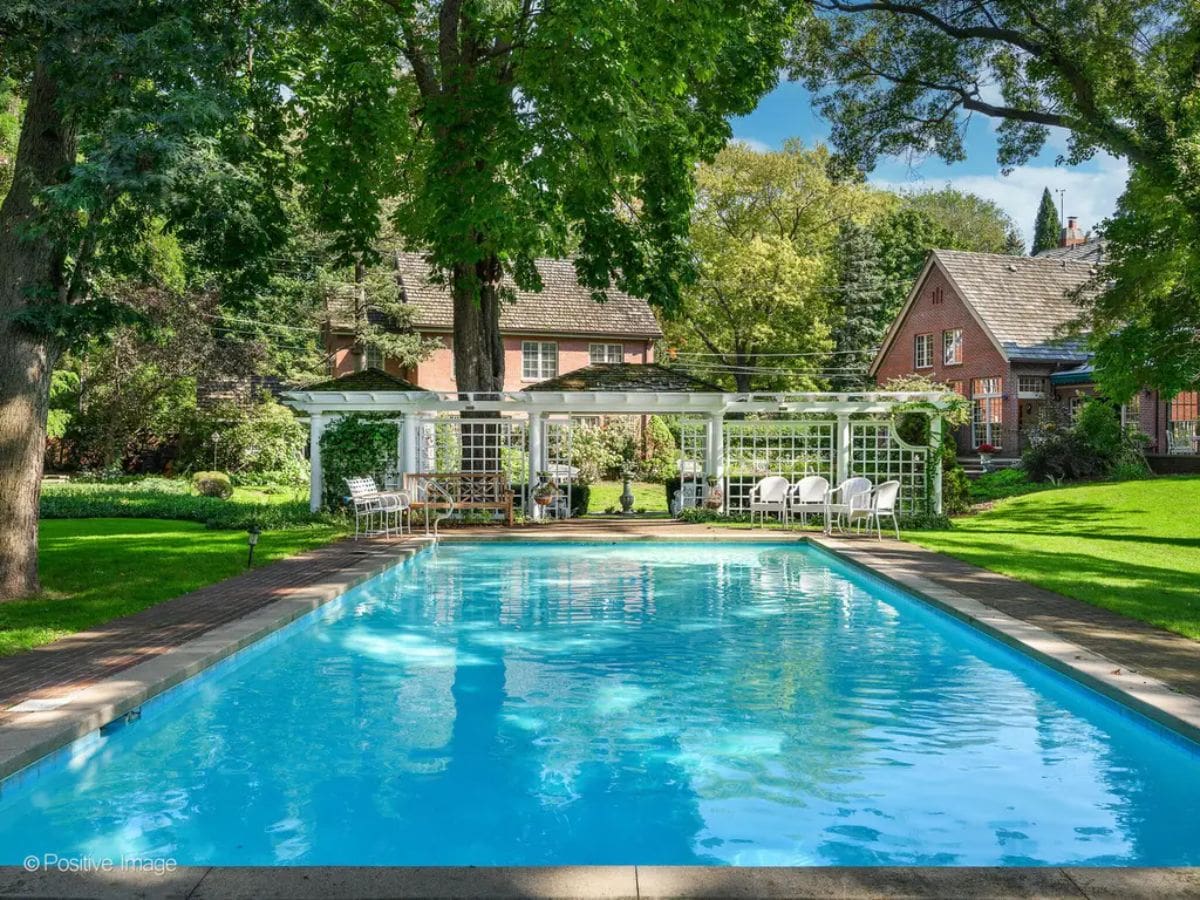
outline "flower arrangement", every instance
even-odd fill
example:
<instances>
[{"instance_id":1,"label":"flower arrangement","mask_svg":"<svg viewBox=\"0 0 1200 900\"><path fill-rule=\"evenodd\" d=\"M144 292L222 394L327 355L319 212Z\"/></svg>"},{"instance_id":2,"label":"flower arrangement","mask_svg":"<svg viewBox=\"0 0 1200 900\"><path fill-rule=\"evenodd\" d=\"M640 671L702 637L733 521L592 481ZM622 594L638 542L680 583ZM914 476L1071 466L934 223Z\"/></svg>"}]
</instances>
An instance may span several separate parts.
<instances>
[{"instance_id":1,"label":"flower arrangement","mask_svg":"<svg viewBox=\"0 0 1200 900\"><path fill-rule=\"evenodd\" d=\"M977 448L978 452L983 455L993 455L999 451L999 448L989 443L982 443Z\"/></svg>"}]
</instances>

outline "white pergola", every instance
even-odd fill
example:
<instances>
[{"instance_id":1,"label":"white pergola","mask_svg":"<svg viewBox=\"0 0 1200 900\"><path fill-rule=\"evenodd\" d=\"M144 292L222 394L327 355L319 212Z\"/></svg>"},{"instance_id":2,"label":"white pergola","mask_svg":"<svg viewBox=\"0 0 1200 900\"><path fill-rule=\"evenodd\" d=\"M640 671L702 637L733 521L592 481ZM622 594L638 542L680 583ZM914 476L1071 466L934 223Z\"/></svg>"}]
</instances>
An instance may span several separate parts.
<instances>
[{"instance_id":1,"label":"white pergola","mask_svg":"<svg viewBox=\"0 0 1200 900\"><path fill-rule=\"evenodd\" d=\"M528 425L528 484L535 484L537 473L546 468L546 423L553 417L620 415L677 415L705 421L704 474L720 477L724 474L724 428L726 417L737 414L773 414L779 416L821 415L835 419L834 452L836 478L840 482L851 474L852 421L855 416L893 415L898 411L927 413L931 418L930 435L931 447L940 446L943 413L952 403L944 393L906 392L824 393L731 393L692 391L610 390L564 391L538 390L495 393L477 393L388 390L296 390L283 394L286 403L309 417L311 449L310 507L316 511L322 498L321 436L329 421L354 413L391 414L401 423L398 453L401 472L417 471L417 433L422 423L440 415L497 414L524 419ZM933 465L931 491L936 512L941 512L941 465Z\"/></svg>"}]
</instances>

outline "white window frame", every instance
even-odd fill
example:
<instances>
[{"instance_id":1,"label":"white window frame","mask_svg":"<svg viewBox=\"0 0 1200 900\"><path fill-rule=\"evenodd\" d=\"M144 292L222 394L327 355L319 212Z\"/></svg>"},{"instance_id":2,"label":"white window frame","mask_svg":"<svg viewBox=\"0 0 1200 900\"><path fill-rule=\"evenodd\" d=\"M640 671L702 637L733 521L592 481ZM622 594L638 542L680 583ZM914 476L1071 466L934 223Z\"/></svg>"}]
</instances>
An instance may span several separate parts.
<instances>
[{"instance_id":1,"label":"white window frame","mask_svg":"<svg viewBox=\"0 0 1200 900\"><path fill-rule=\"evenodd\" d=\"M943 354L943 366L954 366L963 364L963 329L959 328L947 329L942 332ZM952 358L951 354L952 348L955 352Z\"/></svg>"},{"instance_id":2,"label":"white window frame","mask_svg":"<svg viewBox=\"0 0 1200 900\"><path fill-rule=\"evenodd\" d=\"M379 347L368 343L365 348L365 368L370 369L374 368L382 371L386 371L386 357Z\"/></svg>"},{"instance_id":3,"label":"white window frame","mask_svg":"<svg viewBox=\"0 0 1200 900\"><path fill-rule=\"evenodd\" d=\"M601 364L620 363L624 362L624 343L597 342L589 344L589 365Z\"/></svg>"},{"instance_id":4,"label":"white window frame","mask_svg":"<svg viewBox=\"0 0 1200 900\"><path fill-rule=\"evenodd\" d=\"M1023 375L1018 377L1018 399L1045 399L1047 395L1046 376Z\"/></svg>"},{"instance_id":5,"label":"white window frame","mask_svg":"<svg viewBox=\"0 0 1200 900\"><path fill-rule=\"evenodd\" d=\"M522 368L521 373L523 382L536 382L557 376L558 372L558 343L551 341L541 341L530 340L522 342Z\"/></svg>"},{"instance_id":6,"label":"white window frame","mask_svg":"<svg viewBox=\"0 0 1200 900\"><path fill-rule=\"evenodd\" d=\"M934 333L917 334L914 338L914 369L933 368L933 355Z\"/></svg>"},{"instance_id":7,"label":"white window frame","mask_svg":"<svg viewBox=\"0 0 1200 900\"><path fill-rule=\"evenodd\" d=\"M1002 447L1001 439L1003 428L1003 378L999 376L991 376L972 380L972 439L975 447L988 443L998 448Z\"/></svg>"}]
</instances>

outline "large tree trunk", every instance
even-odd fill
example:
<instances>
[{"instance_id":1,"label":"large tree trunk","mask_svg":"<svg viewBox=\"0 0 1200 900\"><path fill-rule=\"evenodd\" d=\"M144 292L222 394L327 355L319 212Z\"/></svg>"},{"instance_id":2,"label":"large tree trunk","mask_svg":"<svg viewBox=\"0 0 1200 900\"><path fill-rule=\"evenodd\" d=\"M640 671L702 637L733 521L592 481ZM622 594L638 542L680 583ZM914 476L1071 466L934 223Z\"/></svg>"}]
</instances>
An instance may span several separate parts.
<instances>
[{"instance_id":1,"label":"large tree trunk","mask_svg":"<svg viewBox=\"0 0 1200 900\"><path fill-rule=\"evenodd\" d=\"M500 304L499 285L501 266L494 256L472 265L455 265L450 276L453 300L455 379L459 391L492 393L504 390L504 349L500 331ZM461 433L462 440L461 469L466 472L496 472L502 469L500 449L502 434L500 423L463 423ZM471 418L499 418L495 414L463 413Z\"/></svg>"},{"instance_id":2,"label":"large tree trunk","mask_svg":"<svg viewBox=\"0 0 1200 900\"><path fill-rule=\"evenodd\" d=\"M451 273L451 286L453 302L455 378L458 390L472 392L501 392L504 385L504 350L500 332L500 304L499 285L501 266L494 256L474 264L456 264Z\"/></svg>"},{"instance_id":3,"label":"large tree trunk","mask_svg":"<svg viewBox=\"0 0 1200 900\"><path fill-rule=\"evenodd\" d=\"M63 252L45 235L22 233L38 214L35 198L44 187L61 182L74 162L76 147L75 131L65 125L57 105L57 88L47 71L40 64L33 78L18 145L12 186L0 209L0 601L38 592L37 527L51 371L59 351L54 345L27 332L13 322L13 316L29 305L33 296L51 304L65 298Z\"/></svg>"}]
</instances>

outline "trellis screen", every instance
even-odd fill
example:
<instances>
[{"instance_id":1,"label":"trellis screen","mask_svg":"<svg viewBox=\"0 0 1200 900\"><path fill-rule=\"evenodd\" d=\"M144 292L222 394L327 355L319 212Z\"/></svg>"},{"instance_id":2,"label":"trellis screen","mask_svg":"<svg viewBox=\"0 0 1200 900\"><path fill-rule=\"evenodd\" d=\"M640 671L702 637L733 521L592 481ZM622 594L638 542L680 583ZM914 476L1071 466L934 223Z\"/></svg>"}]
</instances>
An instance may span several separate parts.
<instances>
[{"instance_id":1,"label":"trellis screen","mask_svg":"<svg viewBox=\"0 0 1200 900\"><path fill-rule=\"evenodd\" d=\"M681 481L704 481L708 423L705 419L683 418L680 421L680 451L679 474Z\"/></svg>"},{"instance_id":2,"label":"trellis screen","mask_svg":"<svg viewBox=\"0 0 1200 900\"><path fill-rule=\"evenodd\" d=\"M836 423L831 421L762 421L728 422L724 424L724 466L726 486L726 508L729 512L749 509L749 495L756 481L769 475L779 475L794 481L808 475L821 475L834 482L836 467L835 442Z\"/></svg>"},{"instance_id":3,"label":"trellis screen","mask_svg":"<svg viewBox=\"0 0 1200 900\"><path fill-rule=\"evenodd\" d=\"M474 472L504 472L514 486L523 485L526 480L527 458L527 425L525 421L511 418L466 419L452 416L443 416L436 419L423 421L418 429L416 470L421 473Z\"/></svg>"},{"instance_id":4,"label":"trellis screen","mask_svg":"<svg viewBox=\"0 0 1200 900\"><path fill-rule=\"evenodd\" d=\"M902 514L922 514L930 509L927 472L928 449L905 443L896 433L891 423L883 420L851 422L850 475L869 478L874 485L893 479L901 483L899 504Z\"/></svg>"}]
</instances>

